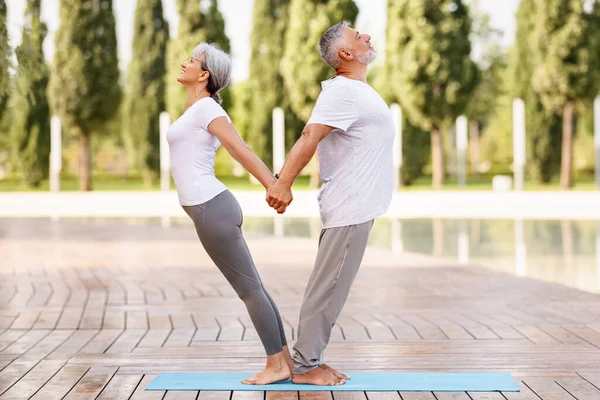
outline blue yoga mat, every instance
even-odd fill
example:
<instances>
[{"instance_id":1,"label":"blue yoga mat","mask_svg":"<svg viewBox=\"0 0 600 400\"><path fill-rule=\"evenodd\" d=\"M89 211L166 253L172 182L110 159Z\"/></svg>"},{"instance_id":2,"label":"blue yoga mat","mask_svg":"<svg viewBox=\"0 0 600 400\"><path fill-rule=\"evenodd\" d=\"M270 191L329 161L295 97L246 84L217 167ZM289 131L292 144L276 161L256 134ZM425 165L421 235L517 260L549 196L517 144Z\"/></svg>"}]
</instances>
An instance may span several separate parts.
<instances>
[{"instance_id":1,"label":"blue yoga mat","mask_svg":"<svg viewBox=\"0 0 600 400\"><path fill-rule=\"evenodd\" d=\"M197 373L175 372L173 373L161 373L147 386L146 390L196 390L219 391L363 391L453 391L491 392L493 391L518 392L519 388L509 373L444 373L358 372L349 374L352 378L343 385L326 387L310 385L301 385L293 384L291 380L263 386L241 384L242 380L254 374L252 373Z\"/></svg>"}]
</instances>

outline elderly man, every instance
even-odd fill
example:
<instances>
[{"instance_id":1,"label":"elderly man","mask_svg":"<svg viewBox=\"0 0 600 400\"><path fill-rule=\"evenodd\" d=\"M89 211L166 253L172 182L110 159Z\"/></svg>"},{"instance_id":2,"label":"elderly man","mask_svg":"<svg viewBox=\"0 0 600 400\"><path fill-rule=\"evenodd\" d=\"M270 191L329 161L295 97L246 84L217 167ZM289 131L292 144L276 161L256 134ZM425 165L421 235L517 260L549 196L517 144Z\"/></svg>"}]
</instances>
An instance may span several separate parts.
<instances>
[{"instance_id":1,"label":"elderly man","mask_svg":"<svg viewBox=\"0 0 600 400\"><path fill-rule=\"evenodd\" d=\"M394 128L392 116L385 102L366 81L367 67L376 57L376 52L370 44L370 36L352 29L346 21L327 29L320 39L319 50L322 58L336 72L336 76L322 83L322 89L310 118L299 139L290 152L275 184L267 193L267 203L282 214L293 199L291 191L292 183L313 156L318 147L320 174L323 183L318 198L323 229L320 235L318 252L314 269L307 286L300 314L298 342L294 345L292 381L299 384L336 385L344 384L349 377L323 363L323 352L329 341L332 328L341 312L363 257L374 219L387 211L393 191L392 147L394 136Z\"/></svg>"}]
</instances>

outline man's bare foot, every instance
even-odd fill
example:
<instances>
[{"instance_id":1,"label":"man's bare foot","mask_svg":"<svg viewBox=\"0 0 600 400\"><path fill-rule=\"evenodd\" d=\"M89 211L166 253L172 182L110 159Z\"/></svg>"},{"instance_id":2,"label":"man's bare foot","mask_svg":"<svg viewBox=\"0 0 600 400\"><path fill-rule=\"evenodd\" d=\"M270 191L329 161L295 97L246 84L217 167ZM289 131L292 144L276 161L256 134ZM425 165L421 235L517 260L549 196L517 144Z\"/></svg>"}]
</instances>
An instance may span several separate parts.
<instances>
[{"instance_id":1,"label":"man's bare foot","mask_svg":"<svg viewBox=\"0 0 600 400\"><path fill-rule=\"evenodd\" d=\"M290 370L293 370L293 360L288 347L287 345L285 346L283 346L283 355Z\"/></svg>"},{"instance_id":2,"label":"man's bare foot","mask_svg":"<svg viewBox=\"0 0 600 400\"><path fill-rule=\"evenodd\" d=\"M348 380L352 379L351 378L343 373L342 373L331 367L326 364L323 364L318 367L330 373L340 379Z\"/></svg>"},{"instance_id":3,"label":"man's bare foot","mask_svg":"<svg viewBox=\"0 0 600 400\"><path fill-rule=\"evenodd\" d=\"M266 366L264 370L249 378L243 380L242 383L250 385L266 385L285 380L290 378L291 374L291 368L289 368L282 351L274 355L268 356Z\"/></svg>"},{"instance_id":4,"label":"man's bare foot","mask_svg":"<svg viewBox=\"0 0 600 400\"><path fill-rule=\"evenodd\" d=\"M322 386L337 386L345 384L345 380L337 377L321 368L316 368L304 374L292 374L292 382L295 384L306 384Z\"/></svg>"}]
</instances>

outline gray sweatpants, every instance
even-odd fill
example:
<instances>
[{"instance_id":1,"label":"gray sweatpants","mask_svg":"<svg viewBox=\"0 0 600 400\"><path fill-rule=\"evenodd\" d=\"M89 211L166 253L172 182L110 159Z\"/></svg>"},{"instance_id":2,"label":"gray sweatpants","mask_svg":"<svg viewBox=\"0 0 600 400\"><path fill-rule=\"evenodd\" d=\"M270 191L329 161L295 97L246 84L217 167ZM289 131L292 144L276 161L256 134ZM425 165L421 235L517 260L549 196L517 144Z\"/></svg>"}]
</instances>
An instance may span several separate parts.
<instances>
[{"instance_id":1,"label":"gray sweatpants","mask_svg":"<svg viewBox=\"0 0 600 400\"><path fill-rule=\"evenodd\" d=\"M374 221L372 220L362 224L322 230L319 241L319 246L314 269L308 283L300 313L299 328L299 336L294 348L293 361L295 374L303 374L323 364L323 352L328 344L331 335L331 331L342 310L361 263L367 245L368 237Z\"/></svg>"},{"instance_id":2,"label":"gray sweatpants","mask_svg":"<svg viewBox=\"0 0 600 400\"><path fill-rule=\"evenodd\" d=\"M193 221L200 240L206 251L236 292L240 299L244 302L254 326L268 356L282 351L282 346L287 345L283 324L277 308L273 300L264 287L242 234L241 228L243 220L242 211L236 199L230 191L226 190L209 201L203 204L182 207Z\"/></svg>"}]
</instances>

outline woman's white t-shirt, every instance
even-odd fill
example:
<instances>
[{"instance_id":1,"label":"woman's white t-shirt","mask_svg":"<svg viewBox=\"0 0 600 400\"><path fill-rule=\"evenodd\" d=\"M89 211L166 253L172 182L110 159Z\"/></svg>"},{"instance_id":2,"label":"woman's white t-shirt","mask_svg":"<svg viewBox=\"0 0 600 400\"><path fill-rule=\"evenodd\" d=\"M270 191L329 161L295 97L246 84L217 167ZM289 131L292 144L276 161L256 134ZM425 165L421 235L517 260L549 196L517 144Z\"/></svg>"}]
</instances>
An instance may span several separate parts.
<instances>
[{"instance_id":1,"label":"woman's white t-shirt","mask_svg":"<svg viewBox=\"0 0 600 400\"><path fill-rule=\"evenodd\" d=\"M216 118L225 116L229 122L229 117L222 107L212 98L206 97L197 101L186 110L184 114L171 125L167 133L167 139L170 151L171 169L179 199L180 204L184 206L191 206L204 203L210 200L227 189L215 176L214 170L215 154L220 144L219 140L208 131L208 125Z\"/></svg>"}]
</instances>

